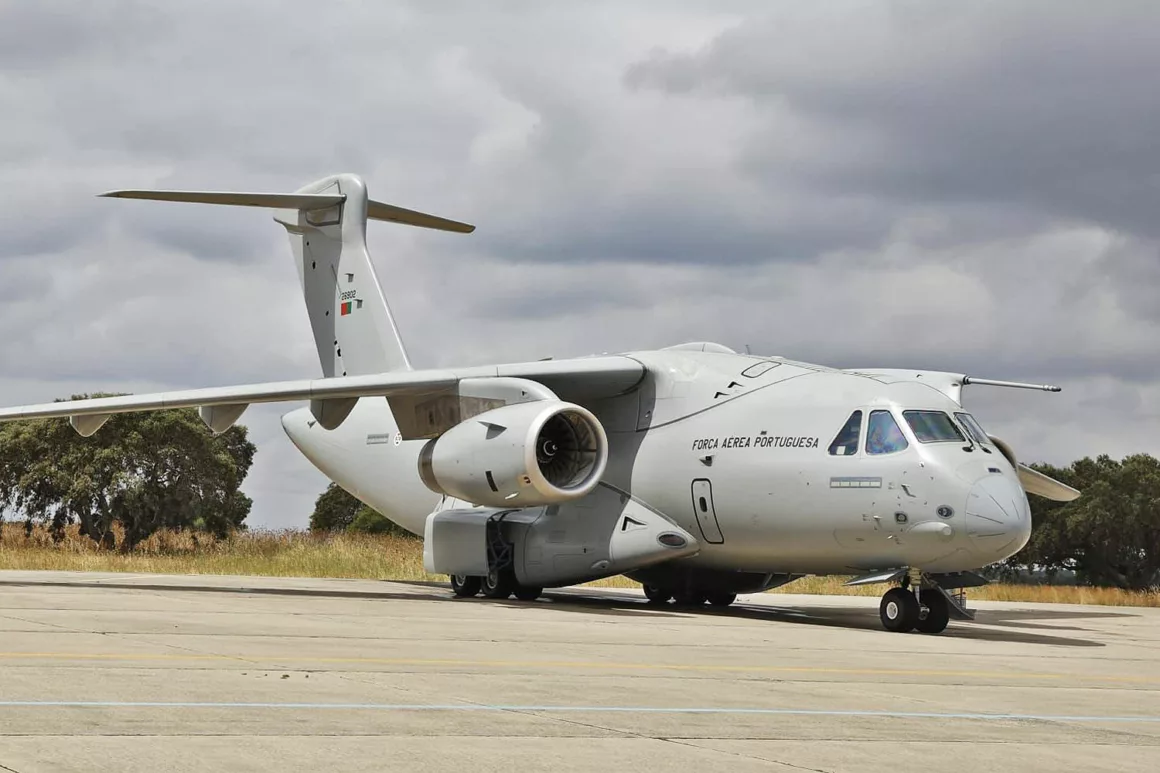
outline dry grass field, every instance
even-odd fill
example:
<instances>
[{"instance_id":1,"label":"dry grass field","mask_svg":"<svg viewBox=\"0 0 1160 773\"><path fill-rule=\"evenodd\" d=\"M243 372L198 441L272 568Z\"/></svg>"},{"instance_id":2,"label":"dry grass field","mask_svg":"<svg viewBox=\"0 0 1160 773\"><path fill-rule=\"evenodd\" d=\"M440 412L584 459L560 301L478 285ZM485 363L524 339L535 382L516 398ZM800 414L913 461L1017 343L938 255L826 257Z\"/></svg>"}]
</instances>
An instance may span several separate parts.
<instances>
[{"instance_id":1,"label":"dry grass field","mask_svg":"<svg viewBox=\"0 0 1160 773\"><path fill-rule=\"evenodd\" d=\"M296 531L243 533L219 542L190 532L159 532L129 553L103 551L71 528L62 542L54 543L47 531L37 528L27 537L23 525L9 523L0 528L0 570L45 570L185 574L248 575L444 581L446 577L429 575L423 570L421 542L416 538L357 534L319 535ZM1105 588L995 584L969 592L972 600L992 600L1160 607L1160 589L1140 594ZM883 592L879 585L844 588L844 577L807 577L769 592L877 596ZM621 576L591 583L603 587L638 587L637 583Z\"/></svg>"}]
</instances>

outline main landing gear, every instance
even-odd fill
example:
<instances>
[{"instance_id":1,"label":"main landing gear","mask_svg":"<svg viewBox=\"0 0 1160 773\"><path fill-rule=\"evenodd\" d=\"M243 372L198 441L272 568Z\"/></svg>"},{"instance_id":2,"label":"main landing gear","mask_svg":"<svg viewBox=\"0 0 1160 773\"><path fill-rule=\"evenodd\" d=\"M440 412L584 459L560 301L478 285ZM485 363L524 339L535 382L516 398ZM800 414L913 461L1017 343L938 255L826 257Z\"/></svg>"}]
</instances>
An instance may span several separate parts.
<instances>
[{"instance_id":1,"label":"main landing gear","mask_svg":"<svg viewBox=\"0 0 1160 773\"><path fill-rule=\"evenodd\" d=\"M673 600L677 606L688 607L698 607L708 603L713 606L727 607L735 601L738 594L718 591L701 591L693 589L687 589L676 591L659 586L644 584L643 589L645 596L651 604L663 604Z\"/></svg>"},{"instance_id":2,"label":"main landing gear","mask_svg":"<svg viewBox=\"0 0 1160 773\"><path fill-rule=\"evenodd\" d=\"M522 601L534 601L543 593L543 587L521 585L518 581L512 567L513 545L505 539L499 527L498 520L490 520L487 525L487 555L490 568L486 576L451 575L450 583L455 596L463 598L473 597L481 593L485 598L496 599L506 599L512 596Z\"/></svg>"},{"instance_id":3,"label":"main landing gear","mask_svg":"<svg viewBox=\"0 0 1160 773\"><path fill-rule=\"evenodd\" d=\"M914 630L929 634L941 633L947 627L952 611L952 600L945 591L919 571L910 570L900 586L888 590L882 598L879 609L881 622L889 632L907 632Z\"/></svg>"},{"instance_id":4,"label":"main landing gear","mask_svg":"<svg viewBox=\"0 0 1160 773\"><path fill-rule=\"evenodd\" d=\"M512 596L521 601L534 601L543 593L543 587L526 586L517 582L513 573L509 570L493 570L486 576L451 575L450 580L451 587L455 596L463 598L473 597L482 594L485 598L496 599L506 599Z\"/></svg>"}]
</instances>

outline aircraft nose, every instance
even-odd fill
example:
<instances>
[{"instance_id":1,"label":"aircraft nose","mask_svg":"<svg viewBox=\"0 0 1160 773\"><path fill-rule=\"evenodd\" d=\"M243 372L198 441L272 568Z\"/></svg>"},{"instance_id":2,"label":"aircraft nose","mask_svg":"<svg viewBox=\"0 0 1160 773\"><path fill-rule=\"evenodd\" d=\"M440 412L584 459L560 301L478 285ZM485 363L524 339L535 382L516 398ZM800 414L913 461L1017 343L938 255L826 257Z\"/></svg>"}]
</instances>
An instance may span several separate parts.
<instances>
[{"instance_id":1,"label":"aircraft nose","mask_svg":"<svg viewBox=\"0 0 1160 773\"><path fill-rule=\"evenodd\" d=\"M975 547L990 561L1000 561L1017 552L1024 547L1029 539L1031 531L1030 507L1024 490L1020 484L1005 476L992 474L975 482L968 495L965 522L967 532Z\"/></svg>"}]
</instances>

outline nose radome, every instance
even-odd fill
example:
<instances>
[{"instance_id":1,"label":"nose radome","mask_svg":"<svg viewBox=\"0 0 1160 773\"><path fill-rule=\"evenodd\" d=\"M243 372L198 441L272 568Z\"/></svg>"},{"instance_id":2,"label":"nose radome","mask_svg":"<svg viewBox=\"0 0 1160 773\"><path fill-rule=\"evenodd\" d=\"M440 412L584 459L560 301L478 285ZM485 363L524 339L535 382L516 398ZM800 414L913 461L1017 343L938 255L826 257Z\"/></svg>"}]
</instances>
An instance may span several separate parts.
<instances>
[{"instance_id":1,"label":"nose radome","mask_svg":"<svg viewBox=\"0 0 1160 773\"><path fill-rule=\"evenodd\" d=\"M966 530L976 548L990 561L1000 561L1014 554L1024 547L1029 539L1031 531L1030 510L1025 491L1018 483L1005 476L992 474L976 482L969 492L965 514Z\"/></svg>"}]
</instances>

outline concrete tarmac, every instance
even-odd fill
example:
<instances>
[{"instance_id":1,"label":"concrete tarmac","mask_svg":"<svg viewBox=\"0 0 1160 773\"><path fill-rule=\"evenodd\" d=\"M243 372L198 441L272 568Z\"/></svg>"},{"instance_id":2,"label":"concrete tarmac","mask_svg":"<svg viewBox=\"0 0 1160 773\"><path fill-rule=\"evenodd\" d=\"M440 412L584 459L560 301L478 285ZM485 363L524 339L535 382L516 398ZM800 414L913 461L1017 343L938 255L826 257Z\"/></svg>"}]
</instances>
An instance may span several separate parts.
<instances>
[{"instance_id":1,"label":"concrete tarmac","mask_svg":"<svg viewBox=\"0 0 1160 773\"><path fill-rule=\"evenodd\" d=\"M1160 610L982 602L975 623L953 623L942 636L888 634L879 627L876 598L749 595L727 610L650 607L638 592L568 589L530 603L454 599L446 586L367 581L0 571L0 772L83 771L504 771L901 771L1152 771L1160 769Z\"/></svg>"}]
</instances>

